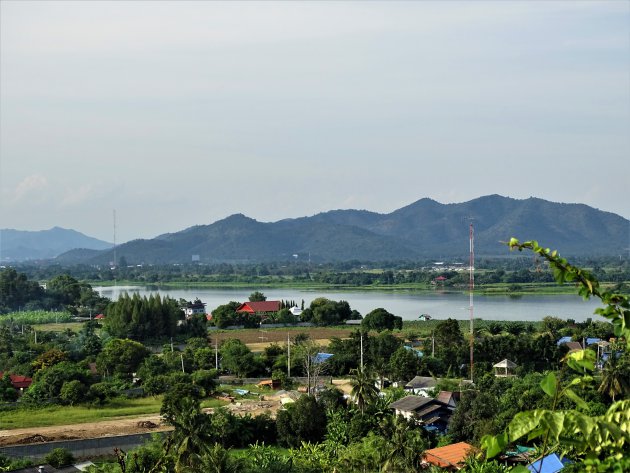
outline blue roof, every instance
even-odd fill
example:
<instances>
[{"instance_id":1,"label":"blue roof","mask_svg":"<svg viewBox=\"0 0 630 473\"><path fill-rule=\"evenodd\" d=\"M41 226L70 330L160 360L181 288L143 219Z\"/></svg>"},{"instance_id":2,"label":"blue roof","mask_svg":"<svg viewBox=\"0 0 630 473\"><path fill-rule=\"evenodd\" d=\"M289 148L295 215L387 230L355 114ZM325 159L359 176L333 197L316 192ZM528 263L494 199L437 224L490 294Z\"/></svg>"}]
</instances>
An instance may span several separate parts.
<instances>
[{"instance_id":1,"label":"blue roof","mask_svg":"<svg viewBox=\"0 0 630 473\"><path fill-rule=\"evenodd\" d=\"M325 353L317 353L313 358L313 362L316 363L321 363L327 361L331 356L332 358L333 354Z\"/></svg>"},{"instance_id":2,"label":"blue roof","mask_svg":"<svg viewBox=\"0 0 630 473\"><path fill-rule=\"evenodd\" d=\"M595 344L601 341L601 339L599 338L592 337L590 338L586 338L586 343L587 347L589 345Z\"/></svg>"},{"instance_id":3,"label":"blue roof","mask_svg":"<svg viewBox=\"0 0 630 473\"><path fill-rule=\"evenodd\" d=\"M559 346L565 343L572 341L572 337L570 336L563 336L565 337L561 337L557 342L558 347Z\"/></svg>"},{"instance_id":4,"label":"blue roof","mask_svg":"<svg viewBox=\"0 0 630 473\"><path fill-rule=\"evenodd\" d=\"M548 455L530 465L527 466L527 469L534 473L555 473L563 469L566 464L571 463L567 458L560 459L557 454L553 453L553 454Z\"/></svg>"}]
</instances>

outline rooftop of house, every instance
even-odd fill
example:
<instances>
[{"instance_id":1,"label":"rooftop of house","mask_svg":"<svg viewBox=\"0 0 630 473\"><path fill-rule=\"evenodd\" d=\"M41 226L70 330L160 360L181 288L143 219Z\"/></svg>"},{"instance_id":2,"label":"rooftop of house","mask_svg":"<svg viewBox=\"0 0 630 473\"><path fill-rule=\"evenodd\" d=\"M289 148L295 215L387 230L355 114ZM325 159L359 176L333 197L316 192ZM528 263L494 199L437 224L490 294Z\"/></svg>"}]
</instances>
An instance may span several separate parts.
<instances>
[{"instance_id":1,"label":"rooftop of house","mask_svg":"<svg viewBox=\"0 0 630 473\"><path fill-rule=\"evenodd\" d=\"M436 386L437 382L435 378L431 377L416 376L404 386L408 389L417 388L417 389L424 388L431 388Z\"/></svg>"},{"instance_id":2,"label":"rooftop of house","mask_svg":"<svg viewBox=\"0 0 630 473\"><path fill-rule=\"evenodd\" d=\"M29 387L32 383L32 378L25 376L13 374L9 375L11 382L12 386L16 389L25 389ZM0 371L0 379L2 379L4 375L4 371Z\"/></svg>"},{"instance_id":3,"label":"rooftop of house","mask_svg":"<svg viewBox=\"0 0 630 473\"><path fill-rule=\"evenodd\" d=\"M417 412L422 408L432 404L437 403L435 399L422 396L409 395L392 403L389 407L396 410L406 412ZM438 400L437 402L441 404Z\"/></svg>"},{"instance_id":4,"label":"rooftop of house","mask_svg":"<svg viewBox=\"0 0 630 473\"><path fill-rule=\"evenodd\" d=\"M276 312L280 310L280 301L255 301L253 302L249 301L241 304L236 310L236 312L252 312L256 313L261 312Z\"/></svg>"},{"instance_id":5,"label":"rooftop of house","mask_svg":"<svg viewBox=\"0 0 630 473\"><path fill-rule=\"evenodd\" d=\"M426 450L423 455L423 458L426 462L439 467L453 467L457 468L463 464L473 448L473 446L464 442L457 443L433 449Z\"/></svg>"}]
</instances>

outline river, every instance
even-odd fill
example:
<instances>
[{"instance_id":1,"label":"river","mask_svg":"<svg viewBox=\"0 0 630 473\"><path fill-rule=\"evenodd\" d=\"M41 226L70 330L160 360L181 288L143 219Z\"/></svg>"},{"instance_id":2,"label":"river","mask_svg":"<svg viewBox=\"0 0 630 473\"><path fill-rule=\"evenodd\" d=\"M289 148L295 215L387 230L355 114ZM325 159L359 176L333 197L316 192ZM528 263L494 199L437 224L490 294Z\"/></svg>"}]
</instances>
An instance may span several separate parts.
<instances>
[{"instance_id":1,"label":"river","mask_svg":"<svg viewBox=\"0 0 630 473\"><path fill-rule=\"evenodd\" d=\"M353 291L311 290L283 288L262 290L269 300L294 300L299 306L304 299L306 308L316 297L324 297L333 300L347 300L352 308L364 315L376 308L382 307L405 320L417 320L421 313L428 314L437 319L445 319L449 317L457 319L468 319L470 315L468 294L464 292L434 292L407 290L393 291ZM593 315L594 309L601 306L599 299L584 301L580 296L571 294L559 295L527 295L519 296L495 295L474 295L474 315L475 319L494 320L537 321L546 316L553 316L565 319L570 318L579 322L591 317L595 320L598 316ZM177 299L183 298L187 300L198 298L207 304L208 313L220 305L232 301L244 302L256 288L221 289L193 287L185 288L160 288L140 286L116 286L112 287L94 287L101 295L116 300L124 291L130 294L137 292L141 297L157 293Z\"/></svg>"}]
</instances>

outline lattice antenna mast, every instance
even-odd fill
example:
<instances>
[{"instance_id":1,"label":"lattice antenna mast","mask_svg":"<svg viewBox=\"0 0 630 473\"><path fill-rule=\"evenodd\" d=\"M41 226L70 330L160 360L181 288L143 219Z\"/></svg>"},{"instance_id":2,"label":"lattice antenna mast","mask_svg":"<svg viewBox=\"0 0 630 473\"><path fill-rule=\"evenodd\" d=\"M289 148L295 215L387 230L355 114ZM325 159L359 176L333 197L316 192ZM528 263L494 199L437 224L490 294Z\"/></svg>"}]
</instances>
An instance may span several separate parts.
<instances>
[{"instance_id":1,"label":"lattice antenna mast","mask_svg":"<svg viewBox=\"0 0 630 473\"><path fill-rule=\"evenodd\" d=\"M117 264L116 257L116 211L114 208L113 213L113 262L112 266L115 268Z\"/></svg>"},{"instance_id":2,"label":"lattice antenna mast","mask_svg":"<svg viewBox=\"0 0 630 473\"><path fill-rule=\"evenodd\" d=\"M469 261L469 305L470 327L470 379L473 383L474 345L474 227L471 219L469 227L469 244L470 248Z\"/></svg>"}]
</instances>

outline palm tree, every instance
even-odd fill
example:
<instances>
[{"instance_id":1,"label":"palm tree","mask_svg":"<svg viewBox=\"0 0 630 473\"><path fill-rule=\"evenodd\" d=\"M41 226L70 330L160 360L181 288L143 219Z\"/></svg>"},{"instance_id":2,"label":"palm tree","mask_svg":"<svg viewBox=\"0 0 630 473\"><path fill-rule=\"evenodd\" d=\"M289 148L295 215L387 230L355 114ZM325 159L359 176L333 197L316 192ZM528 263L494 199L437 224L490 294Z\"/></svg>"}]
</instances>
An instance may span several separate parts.
<instances>
[{"instance_id":1,"label":"palm tree","mask_svg":"<svg viewBox=\"0 0 630 473\"><path fill-rule=\"evenodd\" d=\"M190 397L182 398L178 405L179 410L171 417L169 422L176 428L172 434L175 459L175 471L178 473L196 469L200 462L202 454L206 451L208 446L212 440L212 433L210 427L210 419L206 414L202 413L198 401Z\"/></svg>"},{"instance_id":2,"label":"palm tree","mask_svg":"<svg viewBox=\"0 0 630 473\"><path fill-rule=\"evenodd\" d=\"M617 356L617 347L613 345L611 351L602 371L602 378L601 383L598 389L599 393L607 394L615 403L615 397L621 394L626 394L630 393L630 368L624 356L620 357Z\"/></svg>"},{"instance_id":3,"label":"palm tree","mask_svg":"<svg viewBox=\"0 0 630 473\"><path fill-rule=\"evenodd\" d=\"M375 380L371 373L364 367L362 367L351 371L354 373L351 382L352 389L351 394L354 400L363 414L367 404L368 404L377 397L378 393L377 389L375 385Z\"/></svg>"},{"instance_id":4,"label":"palm tree","mask_svg":"<svg viewBox=\"0 0 630 473\"><path fill-rule=\"evenodd\" d=\"M242 469L239 461L231 458L229 453L229 449L225 449L221 444L215 442L214 446L207 448L206 452L201 457L200 467L198 471L202 471L208 473L236 473Z\"/></svg>"}]
</instances>

